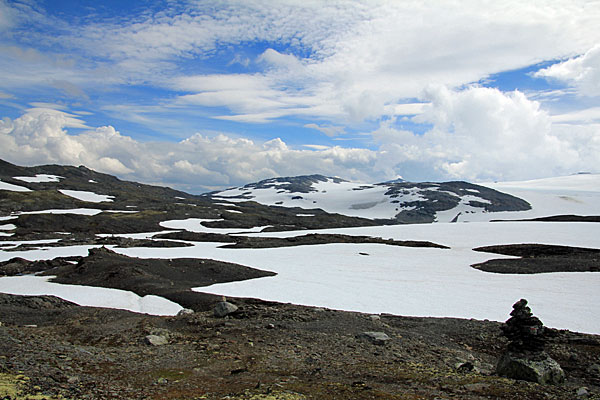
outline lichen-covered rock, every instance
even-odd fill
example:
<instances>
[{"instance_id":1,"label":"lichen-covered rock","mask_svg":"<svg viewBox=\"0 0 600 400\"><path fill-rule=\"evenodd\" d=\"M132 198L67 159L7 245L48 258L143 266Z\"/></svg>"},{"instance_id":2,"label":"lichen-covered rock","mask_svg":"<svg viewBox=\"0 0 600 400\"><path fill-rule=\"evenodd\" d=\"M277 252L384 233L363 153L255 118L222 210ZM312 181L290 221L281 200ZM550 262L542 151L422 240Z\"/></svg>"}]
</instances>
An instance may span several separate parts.
<instances>
[{"instance_id":1,"label":"lichen-covered rock","mask_svg":"<svg viewBox=\"0 0 600 400\"><path fill-rule=\"evenodd\" d=\"M169 343L168 338L164 336L154 335L146 335L145 340L146 344L154 346L158 346L165 345Z\"/></svg>"},{"instance_id":2,"label":"lichen-covered rock","mask_svg":"<svg viewBox=\"0 0 600 400\"><path fill-rule=\"evenodd\" d=\"M383 332L364 332L359 335L359 337L360 337L368 340L374 344L379 345L383 345L388 341L392 339L385 333Z\"/></svg>"},{"instance_id":3,"label":"lichen-covered rock","mask_svg":"<svg viewBox=\"0 0 600 400\"><path fill-rule=\"evenodd\" d=\"M194 314L194 310L186 308L182 308L177 314L177 316L181 316L190 315Z\"/></svg>"},{"instance_id":4,"label":"lichen-covered rock","mask_svg":"<svg viewBox=\"0 0 600 400\"><path fill-rule=\"evenodd\" d=\"M565 380L565 373L557 362L548 356L543 357L529 358L523 354L507 352L500 359L496 368L498 375L509 378L529 381L544 384L562 384Z\"/></svg>"},{"instance_id":5,"label":"lichen-covered rock","mask_svg":"<svg viewBox=\"0 0 600 400\"><path fill-rule=\"evenodd\" d=\"M214 308L213 310L214 316L219 317L217 318L222 318L238 310L238 307L235 305L226 301L222 301L218 303L217 303Z\"/></svg>"}]
</instances>

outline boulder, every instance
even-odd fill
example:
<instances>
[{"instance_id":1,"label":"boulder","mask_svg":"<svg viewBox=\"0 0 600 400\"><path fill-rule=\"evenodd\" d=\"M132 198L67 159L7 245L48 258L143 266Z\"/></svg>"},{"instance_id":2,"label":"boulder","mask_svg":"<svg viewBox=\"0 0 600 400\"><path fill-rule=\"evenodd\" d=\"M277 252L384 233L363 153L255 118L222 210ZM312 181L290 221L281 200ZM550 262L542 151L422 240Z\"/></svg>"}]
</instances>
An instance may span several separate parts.
<instances>
[{"instance_id":1,"label":"boulder","mask_svg":"<svg viewBox=\"0 0 600 400\"><path fill-rule=\"evenodd\" d=\"M587 387L581 387L577 390L576 395L579 398L588 398L590 395L590 393Z\"/></svg>"},{"instance_id":2,"label":"boulder","mask_svg":"<svg viewBox=\"0 0 600 400\"><path fill-rule=\"evenodd\" d=\"M154 335L146 335L145 340L146 344L155 346L159 346L168 344L168 338L164 336Z\"/></svg>"},{"instance_id":3,"label":"boulder","mask_svg":"<svg viewBox=\"0 0 600 400\"><path fill-rule=\"evenodd\" d=\"M546 354L538 355L535 357L530 357L521 353L506 352L500 359L496 368L497 374L504 377L521 380L524 380L541 384L562 384L565 380L565 373L557 362Z\"/></svg>"},{"instance_id":4,"label":"boulder","mask_svg":"<svg viewBox=\"0 0 600 400\"><path fill-rule=\"evenodd\" d=\"M600 376L600 364L591 364L586 370L588 373L596 376Z\"/></svg>"},{"instance_id":5,"label":"boulder","mask_svg":"<svg viewBox=\"0 0 600 400\"><path fill-rule=\"evenodd\" d=\"M357 335L361 338L367 339L368 340L374 344L379 345L383 345L388 341L392 339L389 336L383 332L364 332L359 335Z\"/></svg>"},{"instance_id":6,"label":"boulder","mask_svg":"<svg viewBox=\"0 0 600 400\"><path fill-rule=\"evenodd\" d=\"M235 305L226 301L222 301L218 303L214 306L213 312L215 317L222 318L238 310L238 307Z\"/></svg>"}]
</instances>

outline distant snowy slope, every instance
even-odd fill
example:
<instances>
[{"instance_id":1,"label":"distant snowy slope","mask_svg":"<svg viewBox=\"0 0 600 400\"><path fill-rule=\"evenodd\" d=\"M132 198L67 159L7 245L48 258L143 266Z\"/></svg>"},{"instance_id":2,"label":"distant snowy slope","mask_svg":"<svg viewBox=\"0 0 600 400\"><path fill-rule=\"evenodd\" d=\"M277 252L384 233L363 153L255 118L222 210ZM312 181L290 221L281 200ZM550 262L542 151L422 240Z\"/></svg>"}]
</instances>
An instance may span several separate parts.
<instances>
[{"instance_id":1,"label":"distant snowy slope","mask_svg":"<svg viewBox=\"0 0 600 400\"><path fill-rule=\"evenodd\" d=\"M317 175L282 178L274 178L212 194L213 200L234 202L253 201L266 205L310 209L320 208L326 212L365 218L393 220L400 223L450 222L462 214L483 214L502 211L519 211L529 209L529 204L515 197L501 193L493 189L464 182L418 183L396 181L374 184L365 184Z\"/></svg>"},{"instance_id":2,"label":"distant snowy slope","mask_svg":"<svg viewBox=\"0 0 600 400\"><path fill-rule=\"evenodd\" d=\"M487 183L482 185L513 195L526 200L533 206L531 210L515 213L500 213L494 216L495 218L510 219L518 219L542 217L558 215L567 215L596 216L600 215L600 174L578 174L574 175L525 181Z\"/></svg>"},{"instance_id":3,"label":"distant snowy slope","mask_svg":"<svg viewBox=\"0 0 600 400\"><path fill-rule=\"evenodd\" d=\"M250 200L267 205L277 205L285 207L297 207L305 209L311 209L320 208L327 212L374 219L389 219L399 212L398 205L391 203L385 194L387 187L382 186L364 185L335 178L315 175L311 176L287 178L275 178L213 194L213 198L234 201L246 201Z\"/></svg>"}]
</instances>

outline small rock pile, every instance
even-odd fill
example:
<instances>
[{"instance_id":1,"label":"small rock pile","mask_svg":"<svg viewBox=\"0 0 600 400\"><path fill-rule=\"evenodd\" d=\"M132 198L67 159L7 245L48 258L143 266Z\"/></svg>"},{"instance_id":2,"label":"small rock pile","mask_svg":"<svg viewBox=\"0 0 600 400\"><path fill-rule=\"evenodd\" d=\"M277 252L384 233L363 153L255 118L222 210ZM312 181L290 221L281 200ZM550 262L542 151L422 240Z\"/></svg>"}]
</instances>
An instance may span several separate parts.
<instances>
[{"instance_id":1,"label":"small rock pile","mask_svg":"<svg viewBox=\"0 0 600 400\"><path fill-rule=\"evenodd\" d=\"M546 339L545 328L540 320L532 314L531 310L527 305L527 300L522 299L513 305L511 316L501 328L504 335L509 341L506 351L499 361L496 370L498 375L510 378L535 382L542 384L562 384L565 379L565 374L559 364L544 351Z\"/></svg>"},{"instance_id":2,"label":"small rock pile","mask_svg":"<svg viewBox=\"0 0 600 400\"><path fill-rule=\"evenodd\" d=\"M522 353L529 353L532 355L538 355L544 351L545 343L544 333L545 329L542 322L532 314L530 307L527 306L527 300L522 299L513 305L513 309L510 314L511 316L501 328L504 336L509 340L508 351Z\"/></svg>"}]
</instances>

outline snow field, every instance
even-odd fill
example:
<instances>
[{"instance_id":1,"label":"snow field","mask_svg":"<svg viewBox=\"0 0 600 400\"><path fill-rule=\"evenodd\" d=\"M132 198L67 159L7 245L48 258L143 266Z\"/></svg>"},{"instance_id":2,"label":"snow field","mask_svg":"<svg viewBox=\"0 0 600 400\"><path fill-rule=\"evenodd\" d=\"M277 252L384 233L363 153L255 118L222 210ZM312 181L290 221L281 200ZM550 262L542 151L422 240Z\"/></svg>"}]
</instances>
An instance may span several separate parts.
<instances>
[{"instance_id":1,"label":"snow field","mask_svg":"<svg viewBox=\"0 0 600 400\"><path fill-rule=\"evenodd\" d=\"M451 222L460 211L458 221L466 222L489 221L493 219L524 219L563 214L592 215L600 215L600 174L585 174L518 182L488 183L479 184L524 199L532 205L532 210L515 212L486 212L481 208L469 206L468 201L489 202L477 196L479 191L471 189L472 195L463 196L459 205L455 208L436 213L436 222ZM238 196L246 192L253 201L268 205L277 205L287 207L300 207L305 209L320 208L331 213L374 219L380 218L385 219L392 218L403 210L410 209L401 204L424 199L419 192L423 190L440 190L435 185L425 189L411 188L395 199L385 195L388 188L384 186L367 185L354 182L344 182L336 183L330 180L326 182L317 182L311 186L317 191L306 193L292 193L282 190L278 187L286 183L278 182L270 187L261 189L243 188L235 188L218 193L217 199L237 202L248 201L244 199L229 198L226 196ZM401 203L390 203L396 199Z\"/></svg>"},{"instance_id":2,"label":"snow field","mask_svg":"<svg viewBox=\"0 0 600 400\"><path fill-rule=\"evenodd\" d=\"M279 273L274 277L219 284L194 290L232 297L256 297L268 300L371 313L389 313L401 315L472 318L505 321L513 303L523 297L528 299L534 311L547 326L600 334L600 319L597 314L597 305L600 300L600 273L559 273L530 275L494 274L472 269L471 264L505 256L476 252L472 248L491 244L536 243L559 244L600 248L600 225L587 223L550 223L508 222L501 223L438 224L336 229L317 231L321 233L341 233L355 235L365 235L402 240L428 240L451 246L451 249L411 248L373 244L335 244L268 249L221 249L217 243L195 243L194 247L179 249L143 248L113 249L119 253L144 258L201 257L236 263ZM283 237L318 232L304 231L261 234L254 235ZM365 257L358 252L369 253Z\"/></svg>"},{"instance_id":3,"label":"snow field","mask_svg":"<svg viewBox=\"0 0 600 400\"><path fill-rule=\"evenodd\" d=\"M310 231L259 233L264 227L242 230L253 236L285 237L315 233L336 233L408 240L424 240L446 245L451 249L410 248L375 244L335 244L268 249L222 249L220 243L194 243L194 247L178 248L110 248L122 254L145 258L211 258L276 272L278 276L202 287L195 290L233 297L256 297L268 300L372 313L388 313L402 315L473 318L505 321L513 303L520 298L527 298L535 314L548 326L600 334L600 317L597 312L597 305L600 301L600 273L560 273L527 275L487 273L473 269L469 265L504 256L471 251L476 247L501 244L536 243L600 248L600 224L567 222L483 222L492 219L513 219L562 214L600 215L600 175L578 175L531 182L515 182L486 185L529 201L533 207L532 211L501 213L476 213L463 201L458 208L438 215L438 221L450 220L461 210L460 223L447 223L351 228ZM319 201L331 200L329 212L339 212L345 209L371 213L379 218L387 212L389 204L374 202L371 191L380 187L354 190L351 183L337 184L330 182L316 184L315 201L306 194L290 194L289 205L298 206L298 201L310 201L310 207L326 208ZM0 251L0 262L19 256L31 260L74 255L86 255L89 248L98 246L46 247L41 240L37 249L15 252ZM69 300L82 304L86 297L85 290L81 292L27 279L38 277L0 278L0 292L14 289L20 279L30 284L22 284L24 295L27 290L57 293L61 296L72 295ZM165 221L160 226L171 229L183 229L195 232L240 233L241 229L217 229L204 227L201 223L210 220L192 219ZM264 197L261 201L282 201L277 188L254 190ZM98 305L113 307L110 296L117 296L104 292L93 296ZM127 297L117 308L129 307L140 302ZM162 306L144 305L144 312L159 313ZM144 233L120 236L150 238L154 233ZM290 200L293 195L302 195L304 199ZM16 247L21 242L3 242ZM352 190L352 199L348 201L348 190Z\"/></svg>"},{"instance_id":4,"label":"snow field","mask_svg":"<svg viewBox=\"0 0 600 400\"><path fill-rule=\"evenodd\" d=\"M600 300L600 273L560 273L529 275L510 275L486 273L470 268L471 264L504 256L471 251L475 247L494 244L527 243L543 243L600 248L600 226L592 223L504 222L413 225L335 229L316 231L256 233L251 235L284 237L312 233L340 233L354 235L364 235L402 240L428 240L447 245L452 249L411 248L373 244L335 244L268 249L221 249L221 243L194 243L194 247L178 248L110 248L122 254L144 258L210 258L277 272L278 276L202 287L195 290L233 297L256 297L268 300L372 313L388 313L402 315L473 318L505 321L512 304L521 297L528 298L535 313L548 326L600 334L600 323L596 306ZM32 260L71 255L86 255L89 248L97 246L45 247L40 243L39 249L16 252L0 251L0 260L21 257ZM0 292L7 292L14 284L0 277ZM123 236L151 237L152 233ZM81 302L85 300L71 296L70 301Z\"/></svg>"}]
</instances>

